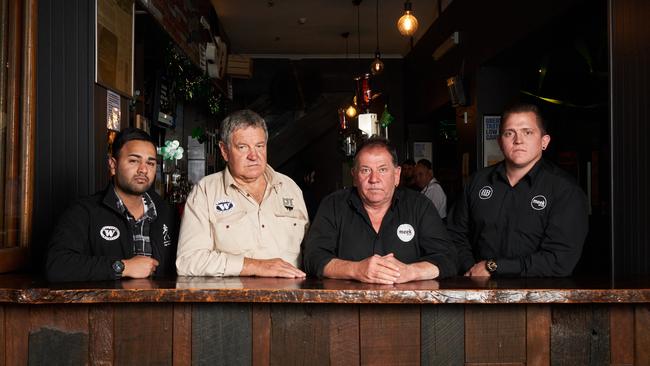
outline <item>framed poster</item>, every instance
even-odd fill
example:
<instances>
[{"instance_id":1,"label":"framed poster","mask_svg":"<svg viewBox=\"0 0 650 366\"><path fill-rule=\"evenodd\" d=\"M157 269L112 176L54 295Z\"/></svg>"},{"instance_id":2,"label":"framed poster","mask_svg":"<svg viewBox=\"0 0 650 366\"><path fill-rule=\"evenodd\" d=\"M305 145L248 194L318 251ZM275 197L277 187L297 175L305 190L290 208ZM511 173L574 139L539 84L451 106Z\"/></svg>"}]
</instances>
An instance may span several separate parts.
<instances>
[{"instance_id":1,"label":"framed poster","mask_svg":"<svg viewBox=\"0 0 650 366\"><path fill-rule=\"evenodd\" d=\"M414 142L413 147L413 158L415 162L417 162L422 159L426 159L432 161L432 142Z\"/></svg>"},{"instance_id":2,"label":"framed poster","mask_svg":"<svg viewBox=\"0 0 650 366\"><path fill-rule=\"evenodd\" d=\"M483 115L483 167L489 166L503 160L503 155L498 144L499 131L499 127L501 119L500 115Z\"/></svg>"},{"instance_id":3,"label":"framed poster","mask_svg":"<svg viewBox=\"0 0 650 366\"><path fill-rule=\"evenodd\" d=\"M96 0L96 19L95 82L128 97L132 97L133 81L133 55L134 33L134 0Z\"/></svg>"}]
</instances>

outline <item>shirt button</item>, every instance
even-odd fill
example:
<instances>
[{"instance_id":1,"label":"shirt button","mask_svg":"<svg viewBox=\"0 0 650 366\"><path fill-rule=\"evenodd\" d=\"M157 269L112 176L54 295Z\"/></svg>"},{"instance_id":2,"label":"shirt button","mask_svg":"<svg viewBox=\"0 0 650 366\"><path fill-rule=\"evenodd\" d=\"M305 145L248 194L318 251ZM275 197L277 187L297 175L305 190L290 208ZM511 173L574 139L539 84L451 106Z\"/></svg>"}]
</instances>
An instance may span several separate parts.
<instances>
[{"instance_id":1,"label":"shirt button","mask_svg":"<svg viewBox=\"0 0 650 366\"><path fill-rule=\"evenodd\" d=\"M228 225L226 225L227 230L230 226Z\"/></svg>"},{"instance_id":2,"label":"shirt button","mask_svg":"<svg viewBox=\"0 0 650 366\"><path fill-rule=\"evenodd\" d=\"M262 224L262 228L266 227L264 226L266 225Z\"/></svg>"},{"instance_id":3,"label":"shirt button","mask_svg":"<svg viewBox=\"0 0 650 366\"><path fill-rule=\"evenodd\" d=\"M298 224L294 223L293 222L293 226L296 226Z\"/></svg>"}]
</instances>

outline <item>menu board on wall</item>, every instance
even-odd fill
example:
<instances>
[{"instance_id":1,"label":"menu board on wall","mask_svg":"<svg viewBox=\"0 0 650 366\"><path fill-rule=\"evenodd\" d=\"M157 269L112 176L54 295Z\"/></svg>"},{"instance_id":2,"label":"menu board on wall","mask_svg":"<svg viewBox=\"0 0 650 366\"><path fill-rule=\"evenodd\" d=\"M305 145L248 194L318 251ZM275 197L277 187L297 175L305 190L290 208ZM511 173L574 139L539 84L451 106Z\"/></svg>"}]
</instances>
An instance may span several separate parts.
<instances>
[{"instance_id":1,"label":"menu board on wall","mask_svg":"<svg viewBox=\"0 0 650 366\"><path fill-rule=\"evenodd\" d=\"M96 82L108 88L119 92L126 96L132 96L133 53L134 0L97 0L96 5L97 12L96 20Z\"/></svg>"}]
</instances>

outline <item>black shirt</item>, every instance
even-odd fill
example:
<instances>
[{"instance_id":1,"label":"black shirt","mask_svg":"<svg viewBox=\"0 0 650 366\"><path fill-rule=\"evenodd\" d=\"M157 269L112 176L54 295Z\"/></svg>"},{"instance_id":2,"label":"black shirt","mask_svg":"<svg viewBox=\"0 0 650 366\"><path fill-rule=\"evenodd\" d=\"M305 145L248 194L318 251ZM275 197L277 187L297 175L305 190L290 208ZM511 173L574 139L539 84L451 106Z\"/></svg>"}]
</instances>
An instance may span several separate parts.
<instances>
[{"instance_id":1,"label":"black shirt","mask_svg":"<svg viewBox=\"0 0 650 366\"><path fill-rule=\"evenodd\" d=\"M117 204L118 198L111 183L105 190L79 200L64 212L54 230L49 243L46 267L46 276L50 282L110 280L118 278L112 267L112 263L116 260L128 259L134 256L133 234L129 223ZM154 276L172 276L176 274L175 260L176 256L179 222L175 210L153 191L147 192L156 208L156 219L150 223L149 235L153 258L159 262Z\"/></svg>"},{"instance_id":2,"label":"black shirt","mask_svg":"<svg viewBox=\"0 0 650 366\"><path fill-rule=\"evenodd\" d=\"M355 188L348 188L329 195L322 202L306 239L304 258L305 268L308 274L322 276L325 265L335 258L354 261L360 261L375 254L384 255L393 253L397 259L405 263L427 261L437 266L440 273L439 277L447 277L456 274L456 262L455 249L449 238L447 231L432 203L422 194L408 189L396 188L393 201L382 221L379 232L375 232L368 215Z\"/></svg>"},{"instance_id":3,"label":"black shirt","mask_svg":"<svg viewBox=\"0 0 650 366\"><path fill-rule=\"evenodd\" d=\"M580 256L588 228L588 216L586 196L569 175L558 167L542 159L513 187L509 185L504 162L478 171L472 178L451 213L448 228L458 250L459 266L462 274L476 262L494 258L498 267L496 274L527 276L567 276L571 274Z\"/></svg>"}]
</instances>

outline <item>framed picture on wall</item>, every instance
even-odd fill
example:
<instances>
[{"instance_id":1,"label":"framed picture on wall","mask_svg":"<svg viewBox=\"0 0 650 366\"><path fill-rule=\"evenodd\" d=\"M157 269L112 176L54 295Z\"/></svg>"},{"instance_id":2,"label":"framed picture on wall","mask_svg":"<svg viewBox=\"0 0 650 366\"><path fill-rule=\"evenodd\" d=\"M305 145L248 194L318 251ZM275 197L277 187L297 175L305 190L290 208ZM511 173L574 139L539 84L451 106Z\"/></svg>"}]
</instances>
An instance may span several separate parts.
<instances>
[{"instance_id":1,"label":"framed picture on wall","mask_svg":"<svg viewBox=\"0 0 650 366\"><path fill-rule=\"evenodd\" d=\"M125 96L131 97L133 86L133 57L134 27L134 2L119 0L96 0L96 25L95 81L105 87L116 91Z\"/></svg>"},{"instance_id":2,"label":"framed picture on wall","mask_svg":"<svg viewBox=\"0 0 650 366\"><path fill-rule=\"evenodd\" d=\"M416 162L422 159L426 159L432 161L432 142L414 142L413 147L413 158L415 162Z\"/></svg>"},{"instance_id":3,"label":"framed picture on wall","mask_svg":"<svg viewBox=\"0 0 650 366\"><path fill-rule=\"evenodd\" d=\"M501 118L499 115L491 115L486 114L483 117L483 165L485 167L495 164L503 159L503 155L498 145L499 129Z\"/></svg>"}]
</instances>

